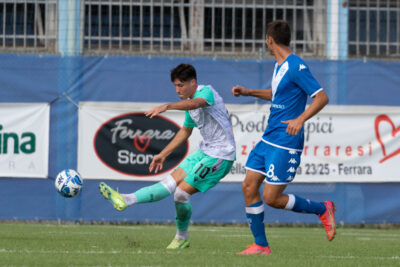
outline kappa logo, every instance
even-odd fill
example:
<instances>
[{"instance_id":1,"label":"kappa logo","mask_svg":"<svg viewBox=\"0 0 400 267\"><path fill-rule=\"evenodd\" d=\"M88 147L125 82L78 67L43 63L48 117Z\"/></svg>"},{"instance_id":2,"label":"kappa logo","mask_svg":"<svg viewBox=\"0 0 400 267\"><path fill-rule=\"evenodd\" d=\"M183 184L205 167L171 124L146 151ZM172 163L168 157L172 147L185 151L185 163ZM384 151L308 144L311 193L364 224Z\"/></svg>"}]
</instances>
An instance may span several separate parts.
<instances>
[{"instance_id":1,"label":"kappa logo","mask_svg":"<svg viewBox=\"0 0 400 267\"><path fill-rule=\"evenodd\" d=\"M307 68L304 64L300 64L299 67L299 71L300 71Z\"/></svg>"},{"instance_id":2,"label":"kappa logo","mask_svg":"<svg viewBox=\"0 0 400 267\"><path fill-rule=\"evenodd\" d=\"M290 167L287 171L287 172L294 173L296 172L296 169L294 167Z\"/></svg>"},{"instance_id":3,"label":"kappa logo","mask_svg":"<svg viewBox=\"0 0 400 267\"><path fill-rule=\"evenodd\" d=\"M279 178L278 177L274 175L271 179L271 181L276 181L274 182L279 181Z\"/></svg>"},{"instance_id":4,"label":"kappa logo","mask_svg":"<svg viewBox=\"0 0 400 267\"><path fill-rule=\"evenodd\" d=\"M285 180L289 182L293 180L294 178L294 177L290 175L290 176Z\"/></svg>"},{"instance_id":5,"label":"kappa logo","mask_svg":"<svg viewBox=\"0 0 400 267\"><path fill-rule=\"evenodd\" d=\"M289 163L294 164L298 163L297 162L295 158L291 158L288 162Z\"/></svg>"},{"instance_id":6,"label":"kappa logo","mask_svg":"<svg viewBox=\"0 0 400 267\"><path fill-rule=\"evenodd\" d=\"M292 150L289 150L289 154L293 154L291 155L296 154L296 151Z\"/></svg>"}]
</instances>

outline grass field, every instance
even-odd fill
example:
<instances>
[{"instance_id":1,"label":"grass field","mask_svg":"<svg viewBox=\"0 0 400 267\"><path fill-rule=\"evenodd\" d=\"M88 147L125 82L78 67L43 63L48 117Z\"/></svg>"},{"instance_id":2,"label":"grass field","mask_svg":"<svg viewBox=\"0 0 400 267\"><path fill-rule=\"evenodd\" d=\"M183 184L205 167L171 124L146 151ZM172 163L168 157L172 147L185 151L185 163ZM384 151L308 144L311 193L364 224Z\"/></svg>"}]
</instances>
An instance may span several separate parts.
<instances>
[{"instance_id":1,"label":"grass field","mask_svg":"<svg viewBox=\"0 0 400 267\"><path fill-rule=\"evenodd\" d=\"M267 232L272 251L272 255L258 256L248 256L234 255L252 241L250 230L245 226L190 226L191 247L180 251L169 251L165 249L175 234L175 227L171 225L71 225L8 223L2 223L0 227L0 266L165 266L349 266L400 266L400 229L379 229L345 228L339 229L336 239L331 243L326 240L324 230L320 227L267 227Z\"/></svg>"}]
</instances>

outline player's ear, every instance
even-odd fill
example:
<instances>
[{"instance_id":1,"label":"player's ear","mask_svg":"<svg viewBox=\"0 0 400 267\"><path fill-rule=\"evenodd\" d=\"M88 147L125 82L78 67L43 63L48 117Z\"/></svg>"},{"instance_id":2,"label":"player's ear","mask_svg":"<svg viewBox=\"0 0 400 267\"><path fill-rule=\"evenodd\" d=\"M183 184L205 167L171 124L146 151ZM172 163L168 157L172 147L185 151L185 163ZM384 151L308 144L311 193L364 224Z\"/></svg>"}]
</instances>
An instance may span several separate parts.
<instances>
[{"instance_id":1,"label":"player's ear","mask_svg":"<svg viewBox=\"0 0 400 267\"><path fill-rule=\"evenodd\" d=\"M270 47L272 45L274 40L273 39L271 36L267 36L267 42Z\"/></svg>"}]
</instances>

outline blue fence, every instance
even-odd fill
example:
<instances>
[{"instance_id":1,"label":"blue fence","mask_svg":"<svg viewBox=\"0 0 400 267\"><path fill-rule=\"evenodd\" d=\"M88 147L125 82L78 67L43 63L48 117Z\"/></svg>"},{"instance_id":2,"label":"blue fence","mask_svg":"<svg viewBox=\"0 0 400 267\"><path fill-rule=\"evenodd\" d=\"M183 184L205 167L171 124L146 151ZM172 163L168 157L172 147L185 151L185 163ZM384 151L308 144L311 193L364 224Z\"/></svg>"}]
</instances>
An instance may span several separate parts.
<instances>
[{"instance_id":1,"label":"blue fence","mask_svg":"<svg viewBox=\"0 0 400 267\"><path fill-rule=\"evenodd\" d=\"M67 199L60 196L55 191L52 179L47 179L3 178L1 182L2 194L0 195L1 207L0 220L50 220L77 221L150 222L174 222L175 216L175 210L172 196L158 202L138 205L129 208L123 212L118 212L109 205L99 193L97 180L86 180L84 189L81 195L72 199ZM352 224L367 223L400 223L399 202L399 184L351 184L338 183L334 184L291 184L286 191L316 200L332 199L338 206L336 217L338 223ZM192 221L199 223L245 223L244 203L240 183L221 183L205 194L195 194L192 198L192 204L193 210ZM302 214L266 207L265 214L265 223L319 223L318 217L314 215ZM109 183L127 192L133 192L140 188L152 184L148 182L130 182L114 181Z\"/></svg>"},{"instance_id":2,"label":"blue fence","mask_svg":"<svg viewBox=\"0 0 400 267\"><path fill-rule=\"evenodd\" d=\"M64 199L55 192L53 181L59 170L67 168L76 168L77 148L77 127L78 113L76 105L79 101L121 101L144 102L165 102L178 101L169 77L169 70L181 62L192 63L197 69L199 82L213 85L220 93L227 103L251 103L258 100L250 98L236 98L231 95L231 87L239 83L250 88L264 88L269 86L274 63L270 60L243 60L199 58L95 57L71 57L28 55L13 55L5 54L0 56L0 96L0 102L51 102L50 134L49 179L11 178L0 178L0 220L36 220L131 221L145 221L162 222L174 220L174 208L171 197L157 203L138 205L119 214L104 201L98 192L96 180L86 180L83 194L74 199ZM330 97L330 104L339 105L375 105L398 106L400 102L400 62L360 61L325 61L310 59L307 63ZM337 220L346 223L400 223L400 199L398 195L400 183L367 184L332 183L328 184L291 184L286 191L319 201L330 199L338 203ZM193 222L246 222L240 183L221 183L206 194L193 195ZM317 217L266 208L266 222L271 223L318 223ZM113 181L109 183L124 192L132 192L143 186L150 184L149 182L135 182Z\"/></svg>"}]
</instances>

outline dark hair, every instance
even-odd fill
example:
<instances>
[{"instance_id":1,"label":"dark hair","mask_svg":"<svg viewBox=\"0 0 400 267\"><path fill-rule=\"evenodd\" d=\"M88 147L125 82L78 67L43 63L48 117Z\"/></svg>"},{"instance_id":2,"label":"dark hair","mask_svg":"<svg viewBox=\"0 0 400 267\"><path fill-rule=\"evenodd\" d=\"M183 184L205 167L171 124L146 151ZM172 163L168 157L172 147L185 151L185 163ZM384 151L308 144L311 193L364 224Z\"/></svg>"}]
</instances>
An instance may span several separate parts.
<instances>
[{"instance_id":1,"label":"dark hair","mask_svg":"<svg viewBox=\"0 0 400 267\"><path fill-rule=\"evenodd\" d=\"M181 64L171 70L171 75L170 75L172 83L173 82L177 79L178 79L183 82L189 81L190 80L195 79L197 80L196 70L195 69L192 65L188 64Z\"/></svg>"},{"instance_id":2,"label":"dark hair","mask_svg":"<svg viewBox=\"0 0 400 267\"><path fill-rule=\"evenodd\" d=\"M276 44L288 46L290 45L291 35L290 27L286 21L281 20L277 20L272 22L268 23L267 28L267 36L271 36L274 40Z\"/></svg>"}]
</instances>

